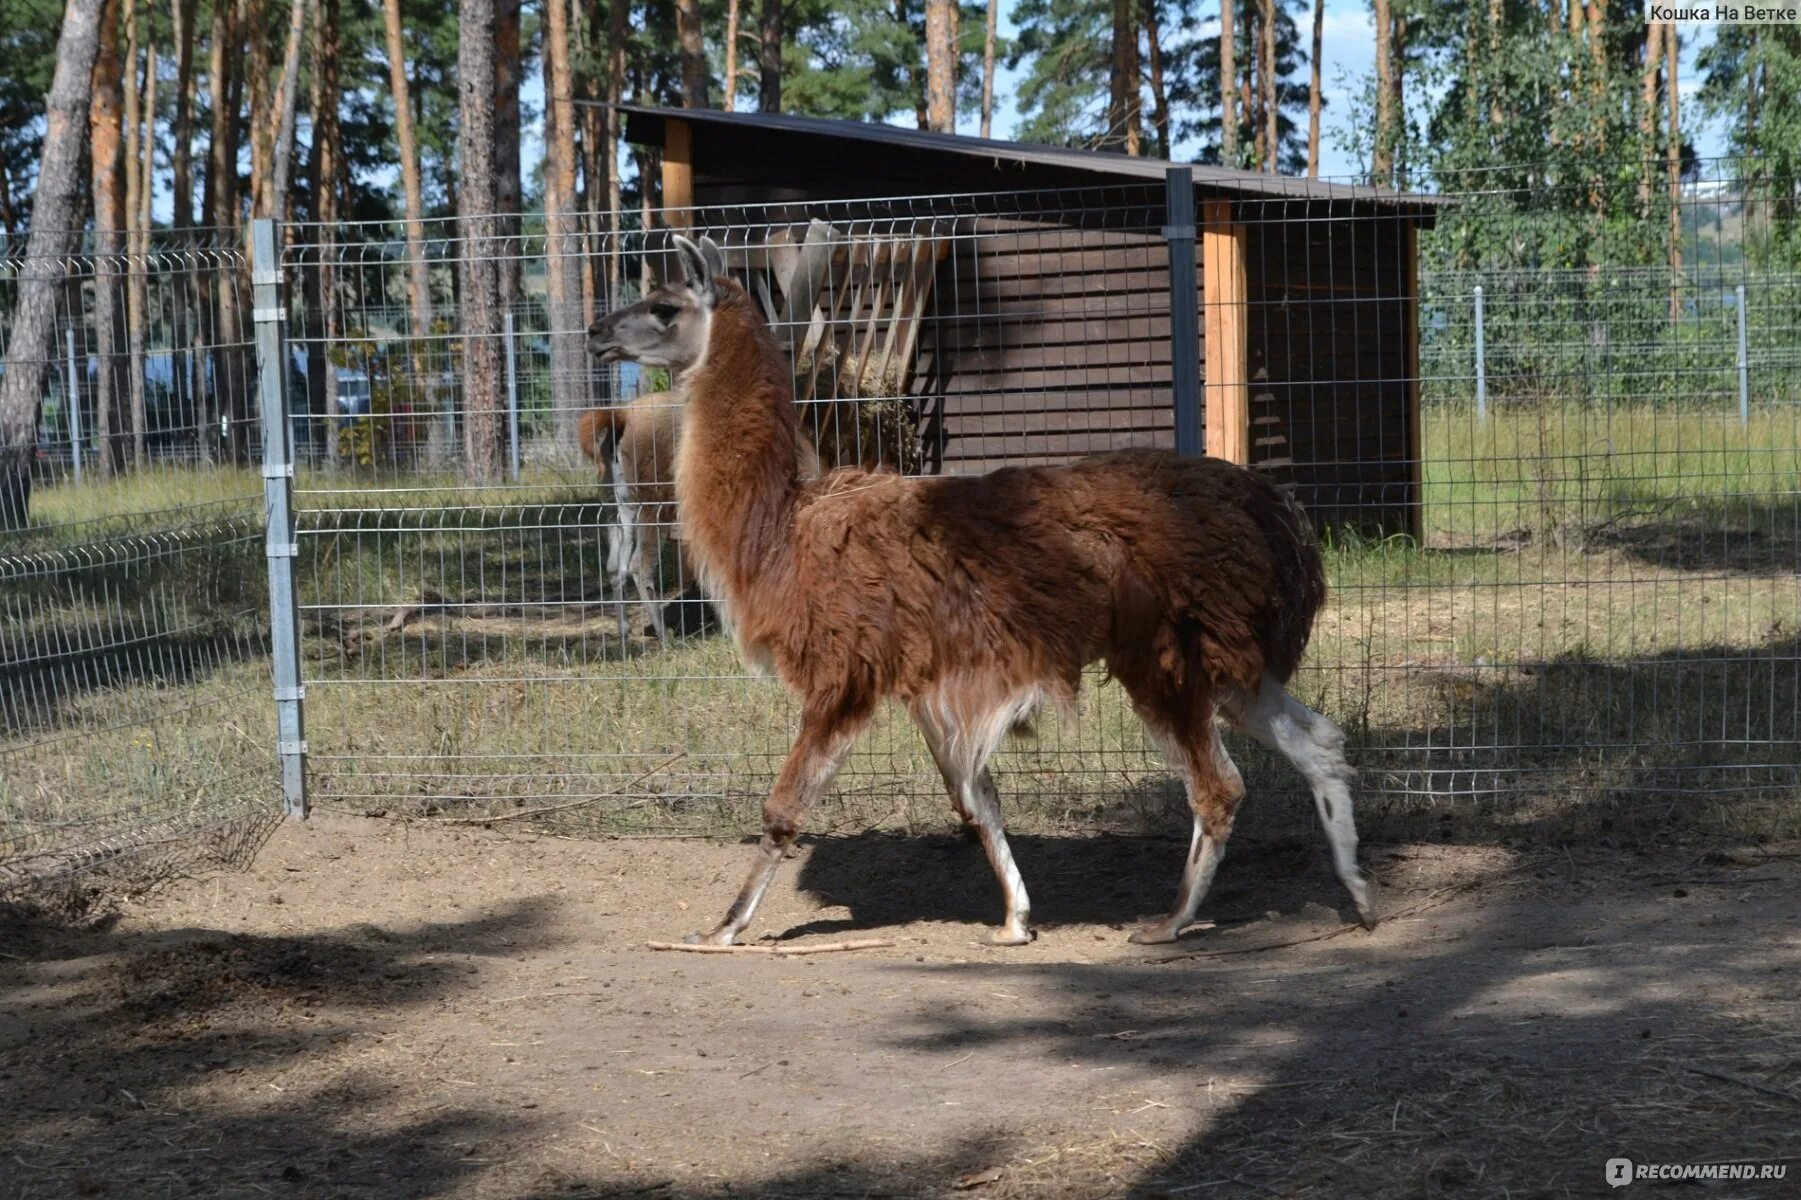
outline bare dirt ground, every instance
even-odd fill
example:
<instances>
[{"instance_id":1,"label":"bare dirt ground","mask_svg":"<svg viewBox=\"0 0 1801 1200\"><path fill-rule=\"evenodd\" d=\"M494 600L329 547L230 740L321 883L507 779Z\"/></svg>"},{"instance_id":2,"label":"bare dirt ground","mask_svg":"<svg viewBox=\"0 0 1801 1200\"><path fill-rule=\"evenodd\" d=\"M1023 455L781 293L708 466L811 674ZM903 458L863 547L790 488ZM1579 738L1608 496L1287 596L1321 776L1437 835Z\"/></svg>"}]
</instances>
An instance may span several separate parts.
<instances>
[{"instance_id":1,"label":"bare dirt ground","mask_svg":"<svg viewBox=\"0 0 1801 1200\"><path fill-rule=\"evenodd\" d=\"M712 841L568 841L490 830L326 817L279 829L250 872L180 882L99 922L14 910L0 918L0 1197L504 1197L937 1196L967 1185L973 1195L1598 1196L1606 1159L1787 1163L1789 1180L1708 1185L1711 1196L1801 1195L1801 854L1786 852L1366 846L1389 919L1374 935L1352 929L1317 838L1234 842L1201 929L1175 947L1135 948L1123 930L1170 899L1184 846L1176 841L1021 837L1016 848L1035 900L1039 940L1014 951L979 944L999 904L978 848L958 837L827 839L809 844L786 869L753 929L797 941L892 936L891 949L803 958L653 954L642 943L711 923L739 883L746 848ZM1625 1194L1693 1189L1641 1183Z\"/></svg>"}]
</instances>

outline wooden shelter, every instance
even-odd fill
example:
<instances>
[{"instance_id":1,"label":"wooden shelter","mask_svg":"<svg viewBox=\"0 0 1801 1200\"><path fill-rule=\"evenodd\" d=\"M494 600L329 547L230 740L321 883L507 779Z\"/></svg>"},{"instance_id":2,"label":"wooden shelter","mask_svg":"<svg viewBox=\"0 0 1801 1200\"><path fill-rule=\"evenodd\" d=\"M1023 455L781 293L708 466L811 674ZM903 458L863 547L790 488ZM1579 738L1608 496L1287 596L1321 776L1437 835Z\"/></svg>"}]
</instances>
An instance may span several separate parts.
<instances>
[{"instance_id":1,"label":"wooden shelter","mask_svg":"<svg viewBox=\"0 0 1801 1200\"><path fill-rule=\"evenodd\" d=\"M775 225L833 210L832 202L887 200L882 212L927 214L967 212L950 243L935 246L932 221L916 221L915 245L859 253L853 237L836 259L822 296L862 295L866 347L908 348L901 388L911 397L918 470L970 471L1133 446L1177 447L1181 365L1173 351L1171 262L1194 261L1199 304L1200 424L1205 452L1254 466L1293 486L1320 524L1352 525L1371 532L1418 531L1420 488L1417 230L1433 220L1436 198L1207 166L1191 167L1195 228L1171 227L1165 161L813 118L627 105L627 139L660 150L666 221L707 225L721 212L762 205ZM885 286L896 305L916 304L915 330L879 331L866 306ZM900 276L915 277L924 254L935 264L930 278L903 296ZM948 199L1018 192L1014 206Z\"/></svg>"}]
</instances>

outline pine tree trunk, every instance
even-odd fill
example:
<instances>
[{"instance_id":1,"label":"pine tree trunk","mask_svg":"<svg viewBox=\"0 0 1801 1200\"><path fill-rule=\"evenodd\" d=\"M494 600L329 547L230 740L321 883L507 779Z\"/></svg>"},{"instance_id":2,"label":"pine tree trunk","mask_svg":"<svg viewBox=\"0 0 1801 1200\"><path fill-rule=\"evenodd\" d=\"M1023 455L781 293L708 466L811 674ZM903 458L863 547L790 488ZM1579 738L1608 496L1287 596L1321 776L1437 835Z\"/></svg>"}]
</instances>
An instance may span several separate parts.
<instances>
[{"instance_id":1,"label":"pine tree trunk","mask_svg":"<svg viewBox=\"0 0 1801 1200\"><path fill-rule=\"evenodd\" d=\"M1157 136L1158 156L1167 159L1171 157L1172 151L1169 108L1164 77L1158 10L1158 0L1145 0L1144 13L1153 104L1153 121Z\"/></svg>"},{"instance_id":2,"label":"pine tree trunk","mask_svg":"<svg viewBox=\"0 0 1801 1200\"><path fill-rule=\"evenodd\" d=\"M582 240L579 264L583 327L591 324L597 316L596 299L598 292L599 264L605 252L605 203L606 177L611 173L604 163L607 112L601 106L605 98L605 72L600 68L604 11L602 0L572 0L579 38L577 62L583 67L577 78L587 103L578 111L581 180L578 198L579 223Z\"/></svg>"},{"instance_id":3,"label":"pine tree trunk","mask_svg":"<svg viewBox=\"0 0 1801 1200\"><path fill-rule=\"evenodd\" d=\"M1373 0L1376 44L1376 118L1371 162L1373 182L1380 184L1391 183L1393 174L1393 136L1395 116L1393 109L1393 89L1394 69L1392 53L1393 27L1390 0Z\"/></svg>"},{"instance_id":4,"label":"pine tree trunk","mask_svg":"<svg viewBox=\"0 0 1801 1200\"><path fill-rule=\"evenodd\" d=\"M623 284L622 222L623 194L618 163L621 134L617 105L623 101L626 81L627 45L629 38L629 0L610 0L607 89L608 103L605 148L607 168L607 205L609 228L607 267L608 294L605 307L610 311L620 294Z\"/></svg>"},{"instance_id":5,"label":"pine tree trunk","mask_svg":"<svg viewBox=\"0 0 1801 1200\"><path fill-rule=\"evenodd\" d=\"M980 120L980 137L987 138L992 137L992 121L998 10L998 0L988 0L985 19L983 69Z\"/></svg>"},{"instance_id":6,"label":"pine tree trunk","mask_svg":"<svg viewBox=\"0 0 1801 1200\"><path fill-rule=\"evenodd\" d=\"M1322 102L1321 90L1324 0L1314 0L1312 34L1310 56L1309 121L1307 177L1317 179L1319 175Z\"/></svg>"},{"instance_id":7,"label":"pine tree trunk","mask_svg":"<svg viewBox=\"0 0 1801 1200\"><path fill-rule=\"evenodd\" d=\"M735 107L737 72L737 45L740 21L740 0L728 0L727 30L724 65L725 69L723 106L726 111L733 111Z\"/></svg>"},{"instance_id":8,"label":"pine tree trunk","mask_svg":"<svg viewBox=\"0 0 1801 1200\"><path fill-rule=\"evenodd\" d=\"M1221 159L1223 166L1234 167L1239 166L1238 143L1239 118L1236 108L1237 67L1235 49L1237 17L1233 0L1221 0L1219 67L1221 98Z\"/></svg>"},{"instance_id":9,"label":"pine tree trunk","mask_svg":"<svg viewBox=\"0 0 1801 1200\"><path fill-rule=\"evenodd\" d=\"M575 211L575 110L568 52L570 0L545 0L544 90L546 98L545 136L550 156L545 183L548 307L550 327L552 395L560 446L571 449L575 444L575 423L582 407L580 385L586 374L583 325L576 283L581 259Z\"/></svg>"},{"instance_id":10,"label":"pine tree trunk","mask_svg":"<svg viewBox=\"0 0 1801 1200\"><path fill-rule=\"evenodd\" d=\"M434 464L442 464L451 456L455 428L451 402L427 375L427 340L432 334L432 304L428 263L426 259L421 168L415 131L399 0L384 0L384 38L395 111L395 125L403 188L409 316L413 350L410 363L431 411L427 433L428 452Z\"/></svg>"},{"instance_id":11,"label":"pine tree trunk","mask_svg":"<svg viewBox=\"0 0 1801 1200\"><path fill-rule=\"evenodd\" d=\"M495 0L495 93L497 138L495 178L496 234L510 240L519 234L522 208L522 117L520 103L521 69L521 0ZM496 266L503 314L515 309L521 293L521 262L518 255L504 252Z\"/></svg>"},{"instance_id":12,"label":"pine tree trunk","mask_svg":"<svg viewBox=\"0 0 1801 1200\"><path fill-rule=\"evenodd\" d=\"M1103 146L1123 149L1129 156L1138 156L1142 151L1140 119L1141 99L1141 74L1138 56L1138 23L1134 15L1133 0L1112 0L1112 40L1109 76L1109 103L1106 131L1102 140Z\"/></svg>"},{"instance_id":13,"label":"pine tree trunk","mask_svg":"<svg viewBox=\"0 0 1801 1200\"><path fill-rule=\"evenodd\" d=\"M1261 169L1267 172L1275 172L1279 153L1279 127L1275 73L1276 49L1276 15L1275 0L1261 0L1260 108L1264 123L1263 135L1264 153Z\"/></svg>"},{"instance_id":14,"label":"pine tree trunk","mask_svg":"<svg viewBox=\"0 0 1801 1200\"><path fill-rule=\"evenodd\" d=\"M173 150L171 162L172 229L184 233L194 226L192 165L195 13L196 0L174 0L172 11L176 60L175 101L172 126ZM198 426L197 389L191 313L195 306L193 271L184 269L175 279L172 297L173 344L175 348L171 422L182 429Z\"/></svg>"},{"instance_id":15,"label":"pine tree trunk","mask_svg":"<svg viewBox=\"0 0 1801 1200\"><path fill-rule=\"evenodd\" d=\"M309 411L324 417L323 447L327 461L336 465L340 409L335 366L330 353L340 334L336 301L336 225L340 218L338 184L341 162L339 0L318 0L312 27L313 84L310 100L313 128L309 165L309 189L313 198L313 217L317 222L318 267L312 274L313 335L308 346ZM413 378L422 382L422 351L416 339L410 343Z\"/></svg>"},{"instance_id":16,"label":"pine tree trunk","mask_svg":"<svg viewBox=\"0 0 1801 1200\"><path fill-rule=\"evenodd\" d=\"M955 133L956 52L954 30L954 9L956 0L926 0L927 117L930 130L947 133Z\"/></svg>"},{"instance_id":17,"label":"pine tree trunk","mask_svg":"<svg viewBox=\"0 0 1801 1200\"><path fill-rule=\"evenodd\" d=\"M278 114L269 89L274 69L267 6L270 0L241 0L249 46L248 99L251 155L252 216L267 217L273 213L274 179L273 163Z\"/></svg>"},{"instance_id":18,"label":"pine tree trunk","mask_svg":"<svg viewBox=\"0 0 1801 1200\"><path fill-rule=\"evenodd\" d=\"M1671 312L1672 323L1680 319L1682 308L1680 279L1683 264L1682 225L1680 95L1679 64L1680 42L1675 24L1666 24L1663 39L1666 63L1665 89L1667 110L1666 155L1670 210L1669 217L1669 258L1672 277Z\"/></svg>"},{"instance_id":19,"label":"pine tree trunk","mask_svg":"<svg viewBox=\"0 0 1801 1200\"><path fill-rule=\"evenodd\" d=\"M93 215L96 247L95 294L96 353L99 365L95 404L94 437L98 452L96 467L104 477L124 467L121 412L129 394L129 378L122 269L125 251L125 179L122 140L123 128L123 81L118 38L120 0L107 0L101 23L92 80L89 130Z\"/></svg>"},{"instance_id":20,"label":"pine tree trunk","mask_svg":"<svg viewBox=\"0 0 1801 1200\"><path fill-rule=\"evenodd\" d=\"M484 482L499 479L501 460L500 426L502 406L501 320L498 263L496 157L495 51L496 13L494 0L459 0L460 28L457 74L459 90L458 176L458 217L463 240L460 287L465 471L474 480Z\"/></svg>"},{"instance_id":21,"label":"pine tree trunk","mask_svg":"<svg viewBox=\"0 0 1801 1200\"><path fill-rule=\"evenodd\" d=\"M275 133L272 152L272 177L268 213L278 221L287 219L289 186L297 117L300 57L309 0L291 0L282 69L275 101Z\"/></svg>"},{"instance_id":22,"label":"pine tree trunk","mask_svg":"<svg viewBox=\"0 0 1801 1200\"><path fill-rule=\"evenodd\" d=\"M29 522L33 462L47 360L53 359L57 297L64 282L71 232L80 222L81 162L92 78L98 48L103 0L68 0L59 34L52 84L46 100L43 138L30 231L17 277L16 300L0 385L0 529L21 529Z\"/></svg>"},{"instance_id":23,"label":"pine tree trunk","mask_svg":"<svg viewBox=\"0 0 1801 1200\"><path fill-rule=\"evenodd\" d=\"M707 65L704 44L700 0L675 0L682 78L682 106L689 108L710 108Z\"/></svg>"},{"instance_id":24,"label":"pine tree trunk","mask_svg":"<svg viewBox=\"0 0 1801 1200\"><path fill-rule=\"evenodd\" d=\"M137 66L142 18L130 0L126 4L128 36L126 112L127 289L131 462L136 468L145 466L147 453L146 398L149 222L152 178L156 56L154 46L147 47L141 85Z\"/></svg>"},{"instance_id":25,"label":"pine tree trunk","mask_svg":"<svg viewBox=\"0 0 1801 1200\"><path fill-rule=\"evenodd\" d=\"M1640 110L1638 116L1641 179L1638 192L1640 207L1646 217L1650 218L1653 189L1652 175L1658 128L1658 86L1663 60L1662 41L1664 26L1661 22L1648 22L1641 78Z\"/></svg>"},{"instance_id":26,"label":"pine tree trunk","mask_svg":"<svg viewBox=\"0 0 1801 1200\"><path fill-rule=\"evenodd\" d=\"M784 0L762 0L760 21L759 82L759 111L766 113L781 113L782 49L784 18Z\"/></svg>"}]
</instances>

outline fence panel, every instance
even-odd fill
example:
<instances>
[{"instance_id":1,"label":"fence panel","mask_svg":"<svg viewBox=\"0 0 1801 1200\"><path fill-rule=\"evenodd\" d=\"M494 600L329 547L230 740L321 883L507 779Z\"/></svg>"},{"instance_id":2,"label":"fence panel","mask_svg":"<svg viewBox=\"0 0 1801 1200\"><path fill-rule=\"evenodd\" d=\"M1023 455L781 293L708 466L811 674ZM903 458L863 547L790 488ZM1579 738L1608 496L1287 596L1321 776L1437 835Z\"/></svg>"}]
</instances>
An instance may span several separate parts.
<instances>
[{"instance_id":1,"label":"fence panel","mask_svg":"<svg viewBox=\"0 0 1801 1200\"><path fill-rule=\"evenodd\" d=\"M239 857L266 827L272 796L267 650L267 592L261 580L262 487L251 452L258 428L247 404L253 382L245 254L236 240L195 233L153 236L146 244L107 254L86 243L69 255L51 343L35 350L8 344L6 319L23 259L23 242L0 245L0 348L10 369L36 369L44 380L30 517L24 526L0 531L0 891L136 855L152 854L165 866L219 855Z\"/></svg>"},{"instance_id":2,"label":"fence panel","mask_svg":"<svg viewBox=\"0 0 1801 1200\"><path fill-rule=\"evenodd\" d=\"M665 371L601 366L584 351L587 324L670 270L669 226L711 233L770 318L792 371L806 439L821 462L925 474L1055 462L1106 449L1177 445L1174 381L1197 365L1173 350L1171 242L1191 226L1147 186L632 214L585 214L554 238L539 215L507 218L477 241L455 221L430 222L417 244L388 224L281 229L279 303L251 305L248 259L237 236L165 235L115 254L84 244L70 259L53 344L34 350L43 403L31 522L0 537L0 887L111 860L123 851L249 845L281 793L272 696L265 481L260 470L253 306L286 384L295 465L295 592L311 788L318 803L361 812L510 819L591 833L749 830L797 721L783 688L746 672L684 562L671 478L680 412ZM1801 284L1785 207L1704 175L1681 192L1678 254L1656 238L1669 214L1572 213L1583 192L1485 176L1421 213L1332 194L1197 193L1196 259L1204 436L1301 496L1320 527L1332 592L1293 690L1347 726L1372 826L1393 837L1449 829L1693 821L1736 833L1795 833L1800 778ZM1096 674L1079 706L997 760L1016 823L1038 829L1147 828L1181 800L1121 695ZM941 822L942 786L917 734L890 713L860 746L816 828L853 829ZM490 266L500 308L476 336L464 314L471 258ZM1251 789L1295 798L1299 781L1233 735ZM0 350L13 297L20 247L0 249ZM1248 828L1306 814L1280 799L1247 810Z\"/></svg>"}]
</instances>

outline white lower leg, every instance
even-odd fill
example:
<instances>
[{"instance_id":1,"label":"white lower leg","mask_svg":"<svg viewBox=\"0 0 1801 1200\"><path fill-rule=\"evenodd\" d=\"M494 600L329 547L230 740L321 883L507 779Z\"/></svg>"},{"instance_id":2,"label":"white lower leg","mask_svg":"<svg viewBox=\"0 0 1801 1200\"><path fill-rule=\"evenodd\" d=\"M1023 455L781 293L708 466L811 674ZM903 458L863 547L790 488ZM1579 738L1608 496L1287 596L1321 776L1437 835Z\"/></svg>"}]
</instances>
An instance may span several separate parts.
<instances>
[{"instance_id":1,"label":"white lower leg","mask_svg":"<svg viewBox=\"0 0 1801 1200\"><path fill-rule=\"evenodd\" d=\"M1171 914L1162 921L1142 927L1129 935L1129 941L1140 944L1160 944L1176 941L1183 928L1192 923L1202 901L1209 890L1224 853L1224 841L1207 833L1198 814L1194 820L1190 846L1177 903Z\"/></svg>"},{"instance_id":2,"label":"white lower leg","mask_svg":"<svg viewBox=\"0 0 1801 1200\"><path fill-rule=\"evenodd\" d=\"M860 719L856 724L829 734L817 729L803 730L784 765L765 810L765 833L758 846L749 875L723 920L707 936L689 935L688 942L730 946L752 918L809 809L828 788L850 750L861 725Z\"/></svg>"},{"instance_id":3,"label":"white lower leg","mask_svg":"<svg viewBox=\"0 0 1801 1200\"><path fill-rule=\"evenodd\" d=\"M1307 780L1331 848L1335 869L1366 926L1373 928L1378 919L1372 891L1357 865L1357 837L1350 780L1355 776L1343 753L1345 735L1332 721L1297 701L1272 680L1266 680L1256 700L1234 716L1245 731L1283 755Z\"/></svg>"},{"instance_id":4,"label":"white lower leg","mask_svg":"<svg viewBox=\"0 0 1801 1200\"><path fill-rule=\"evenodd\" d=\"M719 925L705 935L689 935L685 940L691 944L731 945L752 918L779 867L787 846L766 835L760 844L749 875L738 896Z\"/></svg>"},{"instance_id":5,"label":"white lower leg","mask_svg":"<svg viewBox=\"0 0 1801 1200\"><path fill-rule=\"evenodd\" d=\"M1006 908L1004 923L989 936L994 944L1007 945L1025 944L1031 940L1029 922L1030 902L1022 877L1014 860L1002 825L997 790L988 771L983 768L972 783L963 788L963 802L967 817L976 829L1003 892Z\"/></svg>"}]
</instances>

